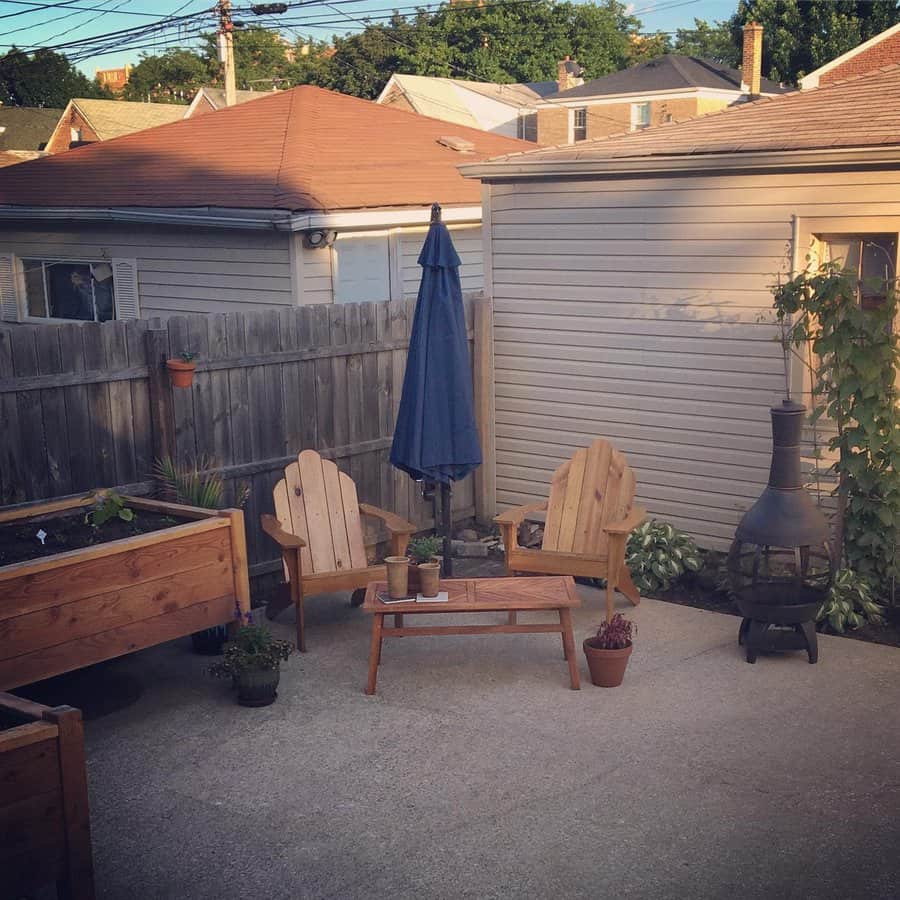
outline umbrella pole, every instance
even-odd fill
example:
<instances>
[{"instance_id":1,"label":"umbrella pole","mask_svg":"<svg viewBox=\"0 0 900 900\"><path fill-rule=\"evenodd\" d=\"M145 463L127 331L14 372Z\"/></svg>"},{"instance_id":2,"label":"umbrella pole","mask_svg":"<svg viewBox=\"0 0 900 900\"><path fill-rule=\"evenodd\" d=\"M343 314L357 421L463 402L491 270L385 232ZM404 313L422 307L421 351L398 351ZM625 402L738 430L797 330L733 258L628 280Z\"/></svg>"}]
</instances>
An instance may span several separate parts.
<instances>
[{"instance_id":1,"label":"umbrella pole","mask_svg":"<svg viewBox=\"0 0 900 900\"><path fill-rule=\"evenodd\" d=\"M451 486L449 482L441 482L441 529L443 536L444 575L452 578L452 556L451 533L452 524L451 501Z\"/></svg>"}]
</instances>

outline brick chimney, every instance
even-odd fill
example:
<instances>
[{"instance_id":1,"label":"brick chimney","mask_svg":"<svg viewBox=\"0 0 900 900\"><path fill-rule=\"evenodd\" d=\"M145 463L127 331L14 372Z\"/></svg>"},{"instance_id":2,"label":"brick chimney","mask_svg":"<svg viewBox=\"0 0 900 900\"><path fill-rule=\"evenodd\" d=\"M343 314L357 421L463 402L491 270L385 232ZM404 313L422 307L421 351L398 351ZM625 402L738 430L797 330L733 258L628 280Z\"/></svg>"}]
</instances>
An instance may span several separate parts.
<instances>
[{"instance_id":1,"label":"brick chimney","mask_svg":"<svg viewBox=\"0 0 900 900\"><path fill-rule=\"evenodd\" d=\"M578 86L584 83L582 67L567 55L564 59L558 62L558 74L557 83L558 91L564 91Z\"/></svg>"},{"instance_id":2,"label":"brick chimney","mask_svg":"<svg viewBox=\"0 0 900 900\"><path fill-rule=\"evenodd\" d=\"M761 92L762 38L763 28L757 22L750 22L743 27L742 78L741 91L753 97L759 96Z\"/></svg>"}]
</instances>

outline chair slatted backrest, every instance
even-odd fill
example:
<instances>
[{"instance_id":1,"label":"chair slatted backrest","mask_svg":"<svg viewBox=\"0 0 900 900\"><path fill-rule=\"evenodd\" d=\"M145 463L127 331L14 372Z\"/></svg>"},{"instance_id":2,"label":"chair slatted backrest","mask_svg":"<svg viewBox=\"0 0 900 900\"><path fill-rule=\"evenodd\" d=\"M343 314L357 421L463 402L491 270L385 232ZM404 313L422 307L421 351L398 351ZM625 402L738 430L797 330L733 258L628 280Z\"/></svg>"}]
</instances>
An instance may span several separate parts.
<instances>
[{"instance_id":1,"label":"chair slatted backrest","mask_svg":"<svg viewBox=\"0 0 900 900\"><path fill-rule=\"evenodd\" d=\"M285 477L278 482L273 491L276 516L284 529L304 539L306 546L301 551L301 566L304 573L322 573L367 567L367 560L356 488L352 479L338 469L334 462L323 458L313 450L303 450L296 461L285 468Z\"/></svg>"},{"instance_id":2,"label":"chair slatted backrest","mask_svg":"<svg viewBox=\"0 0 900 900\"><path fill-rule=\"evenodd\" d=\"M604 439L597 439L588 448L578 449L571 460L562 464L555 472L552 480L542 546L542 550L590 555L607 555L607 537L603 530L603 526L622 519L630 512L634 500L635 478L623 455Z\"/></svg>"}]
</instances>

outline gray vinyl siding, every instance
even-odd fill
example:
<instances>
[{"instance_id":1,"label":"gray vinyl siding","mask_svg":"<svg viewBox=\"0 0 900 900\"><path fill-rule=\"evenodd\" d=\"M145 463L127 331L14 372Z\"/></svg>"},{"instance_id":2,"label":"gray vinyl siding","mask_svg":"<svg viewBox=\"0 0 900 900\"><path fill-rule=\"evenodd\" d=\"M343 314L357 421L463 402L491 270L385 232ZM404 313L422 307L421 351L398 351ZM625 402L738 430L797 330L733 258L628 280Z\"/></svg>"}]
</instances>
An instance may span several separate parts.
<instances>
[{"instance_id":1,"label":"gray vinyl siding","mask_svg":"<svg viewBox=\"0 0 900 900\"><path fill-rule=\"evenodd\" d=\"M769 407L784 396L785 381L770 286L792 269L794 216L800 237L796 257L802 267L818 222L836 230L900 230L900 172L608 179L493 184L490 188L490 283L494 302L498 509L547 497L552 470L599 434L623 449L637 473L639 497L654 516L665 518L693 534L703 546L725 548L741 516L766 484L770 454Z\"/></svg>"},{"instance_id":2,"label":"gray vinyl siding","mask_svg":"<svg viewBox=\"0 0 900 900\"><path fill-rule=\"evenodd\" d=\"M311 304L332 303L334 297L333 286L332 253L331 248L312 249L303 247L301 242L302 262L302 305Z\"/></svg>"},{"instance_id":3,"label":"gray vinyl siding","mask_svg":"<svg viewBox=\"0 0 900 900\"><path fill-rule=\"evenodd\" d=\"M0 253L10 253L19 258L90 260L123 257L137 259L140 310L142 318L190 313L245 311L292 304L290 254L287 234L271 232L81 222L61 224L31 222L20 226L10 223L0 224Z\"/></svg>"},{"instance_id":4,"label":"gray vinyl siding","mask_svg":"<svg viewBox=\"0 0 900 900\"><path fill-rule=\"evenodd\" d=\"M427 233L427 227L408 227L382 230L373 228L366 234L381 233L388 253L398 258L390 260L391 280L397 279L400 287L396 294L392 291L392 299L416 300L422 272L417 260ZM334 249L316 249L302 248L302 304L334 303L334 288L335 280ZM449 225L454 245L461 259L460 276L463 292L469 294L482 291L484 282L484 264L482 230L480 225ZM355 233L349 230L344 233L350 237Z\"/></svg>"},{"instance_id":5,"label":"gray vinyl siding","mask_svg":"<svg viewBox=\"0 0 900 900\"><path fill-rule=\"evenodd\" d=\"M453 242L461 261L460 278L463 292L468 293L482 291L484 283L483 244L481 226L451 226L449 228ZM427 228L401 231L399 244L401 253L400 266L403 299L416 299L421 278L422 270L418 263L418 257L427 232Z\"/></svg>"}]
</instances>

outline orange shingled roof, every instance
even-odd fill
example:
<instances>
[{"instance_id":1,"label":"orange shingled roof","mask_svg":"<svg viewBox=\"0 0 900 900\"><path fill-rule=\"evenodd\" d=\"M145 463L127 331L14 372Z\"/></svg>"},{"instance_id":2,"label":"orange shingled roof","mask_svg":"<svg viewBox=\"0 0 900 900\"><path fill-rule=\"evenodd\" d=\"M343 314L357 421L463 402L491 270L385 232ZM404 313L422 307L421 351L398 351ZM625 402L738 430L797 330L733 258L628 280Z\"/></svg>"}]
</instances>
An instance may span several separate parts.
<instances>
[{"instance_id":1,"label":"orange shingled roof","mask_svg":"<svg viewBox=\"0 0 900 900\"><path fill-rule=\"evenodd\" d=\"M519 151L534 144L433 119L311 86L302 86L208 115L173 123L0 170L0 205L71 207L208 207L299 210L335 210L374 207L480 203L480 185L459 175L457 165ZM460 138L474 145L474 152L459 152L437 142L444 137Z\"/></svg>"},{"instance_id":2,"label":"orange shingled roof","mask_svg":"<svg viewBox=\"0 0 900 900\"><path fill-rule=\"evenodd\" d=\"M807 91L791 93L738 105L693 119L564 146L543 148L505 156L492 162L514 161L518 163L607 161L646 157L766 151L770 152L887 146L900 142L900 67L893 65L873 73Z\"/></svg>"}]
</instances>

